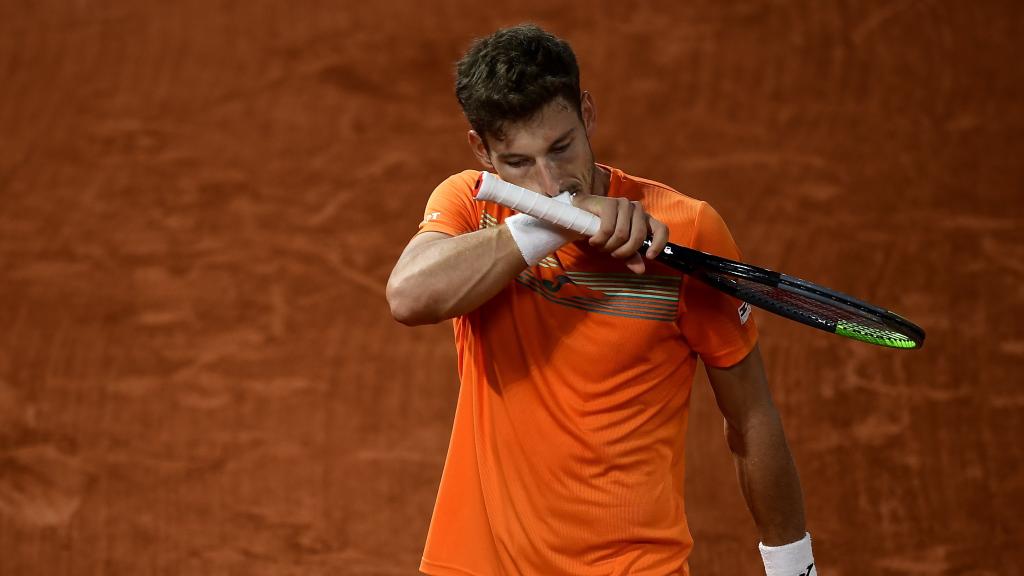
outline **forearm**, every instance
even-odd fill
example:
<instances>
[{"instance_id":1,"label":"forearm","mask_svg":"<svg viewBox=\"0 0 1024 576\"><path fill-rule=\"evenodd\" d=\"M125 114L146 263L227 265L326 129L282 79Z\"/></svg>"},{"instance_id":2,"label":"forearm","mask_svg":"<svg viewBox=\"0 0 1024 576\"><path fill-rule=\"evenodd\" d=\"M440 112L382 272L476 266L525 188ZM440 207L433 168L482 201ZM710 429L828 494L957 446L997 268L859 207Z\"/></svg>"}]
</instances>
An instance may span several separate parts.
<instances>
[{"instance_id":1,"label":"forearm","mask_svg":"<svg viewBox=\"0 0 1024 576\"><path fill-rule=\"evenodd\" d=\"M803 499L797 471L786 441L778 413L772 408L753 416L740 429L726 424L727 434L742 492L765 545L775 546L793 542L802 538L806 533Z\"/></svg>"},{"instance_id":2,"label":"forearm","mask_svg":"<svg viewBox=\"0 0 1024 576\"><path fill-rule=\"evenodd\" d=\"M413 325L434 323L470 312L494 296L527 266L522 255L508 228L504 225L414 246L402 255L388 282L387 297L395 318L406 324Z\"/></svg>"}]
</instances>

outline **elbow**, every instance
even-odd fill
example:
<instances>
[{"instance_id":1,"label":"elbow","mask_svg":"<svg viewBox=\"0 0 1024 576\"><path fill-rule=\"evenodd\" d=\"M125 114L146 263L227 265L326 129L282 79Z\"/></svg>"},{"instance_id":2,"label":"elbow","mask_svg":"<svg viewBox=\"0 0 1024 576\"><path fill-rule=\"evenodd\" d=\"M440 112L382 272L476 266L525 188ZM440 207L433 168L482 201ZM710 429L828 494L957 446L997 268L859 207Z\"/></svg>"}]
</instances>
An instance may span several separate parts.
<instances>
[{"instance_id":1,"label":"elbow","mask_svg":"<svg viewBox=\"0 0 1024 576\"><path fill-rule=\"evenodd\" d=\"M392 316L396 321L407 326L414 326L437 323L444 319L432 311L427 300L424 295L409 287L407 282L396 280L394 276L389 280L386 290L386 296Z\"/></svg>"}]
</instances>

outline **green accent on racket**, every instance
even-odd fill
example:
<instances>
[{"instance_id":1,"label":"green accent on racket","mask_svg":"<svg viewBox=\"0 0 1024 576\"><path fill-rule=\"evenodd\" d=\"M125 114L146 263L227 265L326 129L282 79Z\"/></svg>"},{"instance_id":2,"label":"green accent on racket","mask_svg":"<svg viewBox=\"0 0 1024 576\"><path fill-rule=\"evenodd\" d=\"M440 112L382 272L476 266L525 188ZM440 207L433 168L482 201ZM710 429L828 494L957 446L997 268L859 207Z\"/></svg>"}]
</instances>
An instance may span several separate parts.
<instances>
[{"instance_id":1,"label":"green accent on racket","mask_svg":"<svg viewBox=\"0 0 1024 576\"><path fill-rule=\"evenodd\" d=\"M888 347L910 349L915 348L919 345L909 338L897 332L872 328L841 320L836 323L836 334L869 343Z\"/></svg>"}]
</instances>

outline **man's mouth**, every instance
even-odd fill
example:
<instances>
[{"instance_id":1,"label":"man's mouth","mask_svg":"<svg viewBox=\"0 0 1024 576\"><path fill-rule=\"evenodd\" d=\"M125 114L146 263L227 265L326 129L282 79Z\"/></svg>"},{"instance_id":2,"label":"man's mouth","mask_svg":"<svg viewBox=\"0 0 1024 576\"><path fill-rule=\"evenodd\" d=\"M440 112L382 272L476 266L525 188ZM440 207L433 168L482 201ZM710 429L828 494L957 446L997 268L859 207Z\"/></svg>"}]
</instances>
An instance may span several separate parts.
<instances>
[{"instance_id":1,"label":"man's mouth","mask_svg":"<svg viewBox=\"0 0 1024 576\"><path fill-rule=\"evenodd\" d=\"M571 183L560 187L560 192L570 192L571 194L575 194L582 191L582 184L578 182L573 182Z\"/></svg>"}]
</instances>

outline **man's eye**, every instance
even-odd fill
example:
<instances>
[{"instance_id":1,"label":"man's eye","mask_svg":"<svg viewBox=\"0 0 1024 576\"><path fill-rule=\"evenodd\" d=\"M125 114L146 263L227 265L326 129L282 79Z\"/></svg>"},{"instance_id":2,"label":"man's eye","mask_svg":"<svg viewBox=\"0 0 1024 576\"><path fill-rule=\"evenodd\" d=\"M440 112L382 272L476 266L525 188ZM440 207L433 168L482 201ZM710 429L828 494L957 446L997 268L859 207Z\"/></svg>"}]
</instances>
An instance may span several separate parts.
<instances>
[{"instance_id":1,"label":"man's eye","mask_svg":"<svg viewBox=\"0 0 1024 576\"><path fill-rule=\"evenodd\" d=\"M565 151L569 148L570 144L566 142L566 144L561 145L551 148L552 152L557 153L561 153Z\"/></svg>"},{"instance_id":2,"label":"man's eye","mask_svg":"<svg viewBox=\"0 0 1024 576\"><path fill-rule=\"evenodd\" d=\"M514 161L510 161L506 162L507 165L514 168L517 168L525 166L526 162L525 160L516 160Z\"/></svg>"}]
</instances>

